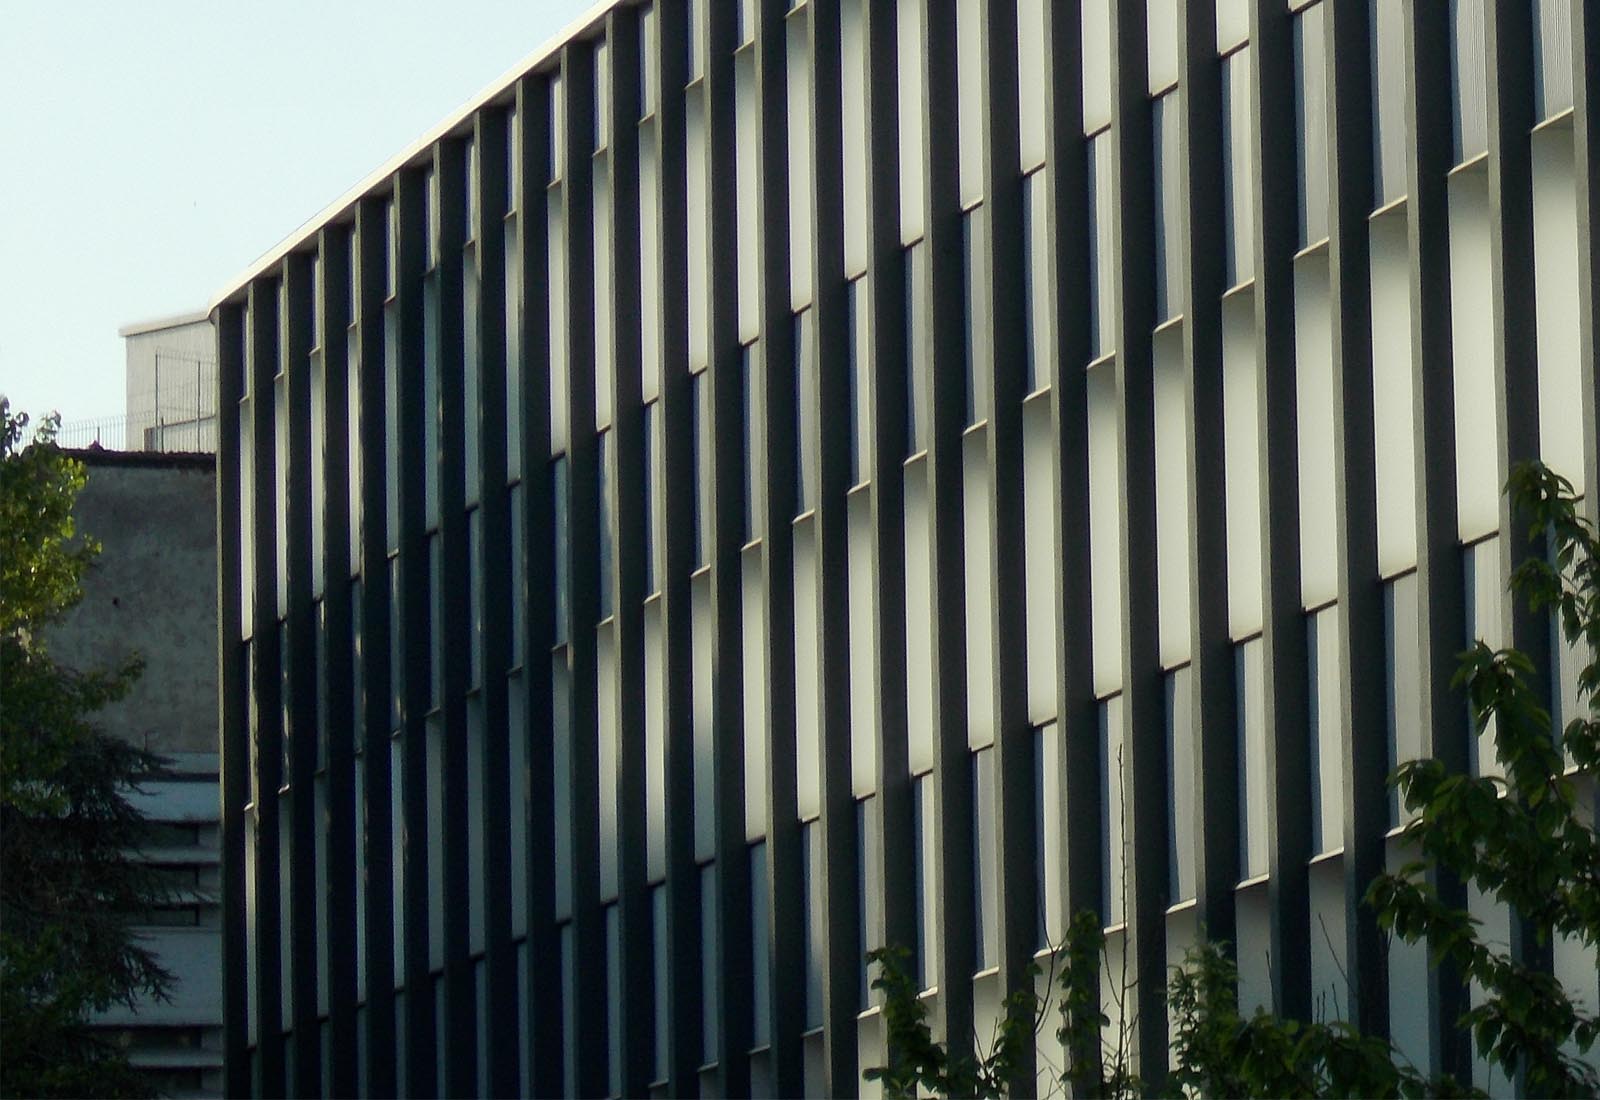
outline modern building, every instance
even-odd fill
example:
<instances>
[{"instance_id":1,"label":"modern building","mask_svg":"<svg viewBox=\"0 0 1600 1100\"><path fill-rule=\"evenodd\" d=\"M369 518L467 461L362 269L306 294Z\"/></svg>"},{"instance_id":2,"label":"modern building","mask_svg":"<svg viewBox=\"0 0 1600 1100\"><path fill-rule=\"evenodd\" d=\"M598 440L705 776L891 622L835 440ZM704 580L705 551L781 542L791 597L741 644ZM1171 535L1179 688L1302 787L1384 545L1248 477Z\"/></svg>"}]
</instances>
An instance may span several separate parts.
<instances>
[{"instance_id":1,"label":"modern building","mask_svg":"<svg viewBox=\"0 0 1600 1100\"><path fill-rule=\"evenodd\" d=\"M133 451L206 452L215 451L216 345L208 313L201 311L125 325L117 333L125 340L126 364L126 421L124 447Z\"/></svg>"},{"instance_id":2,"label":"modern building","mask_svg":"<svg viewBox=\"0 0 1600 1100\"><path fill-rule=\"evenodd\" d=\"M1467 998L1381 934L1358 898L1397 851L1390 765L1421 753L1492 768L1449 684L1456 653L1475 635L1534 653L1558 714L1573 704L1575 657L1501 591L1526 549L1498 492L1512 462L1542 456L1596 500L1600 13L1591 3L1111 0L661 0L603 4L251 266L217 300L228 1088L233 1094L852 1094L885 1052L862 955L880 943L912 947L937 1033L970 1050L1079 908L1096 908L1111 936L1103 1004L1130 1023L1141 1072L1157 1080L1167 1060L1166 969L1199 934L1238 943L1244 1001L1391 1034L1418 1064L1489 1079L1452 1023ZM1593 956L1560 941L1537 961L1598 998ZM1048 1022L1034 1052L1042 1092L1062 1062Z\"/></svg>"},{"instance_id":3,"label":"modern building","mask_svg":"<svg viewBox=\"0 0 1600 1100\"><path fill-rule=\"evenodd\" d=\"M83 598L51 631L52 654L71 668L117 668L137 653L144 669L125 697L96 712L92 719L105 731L166 758L167 768L129 797L151 822L144 837L130 840L142 859L156 866L172 893L164 904L140 917L134 931L176 978L165 1001L143 996L134 1008L116 1004L96 1018L161 1095L191 1098L223 1095L222 933L219 871L219 764L217 730L216 508L213 455L131 453L87 448L72 455L87 466L88 478L73 510L77 528L100 541L103 549L83 578Z\"/></svg>"}]
</instances>

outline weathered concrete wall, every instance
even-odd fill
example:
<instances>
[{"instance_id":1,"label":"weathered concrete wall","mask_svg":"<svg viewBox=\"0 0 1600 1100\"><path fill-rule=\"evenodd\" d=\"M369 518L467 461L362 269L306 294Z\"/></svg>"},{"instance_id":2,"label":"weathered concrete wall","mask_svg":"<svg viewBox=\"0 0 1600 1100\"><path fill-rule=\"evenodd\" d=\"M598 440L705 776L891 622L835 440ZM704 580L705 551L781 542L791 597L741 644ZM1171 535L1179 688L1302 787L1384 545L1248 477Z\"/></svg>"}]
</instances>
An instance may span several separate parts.
<instances>
[{"instance_id":1,"label":"weathered concrete wall","mask_svg":"<svg viewBox=\"0 0 1600 1100\"><path fill-rule=\"evenodd\" d=\"M145 659L145 671L126 698L96 716L103 729L160 753L217 753L218 686L216 616L215 478L211 456L77 452L90 469L75 512L78 530L97 537L104 549L84 578L84 599L50 635L51 653L62 662L78 668L118 664L135 651Z\"/></svg>"}]
</instances>

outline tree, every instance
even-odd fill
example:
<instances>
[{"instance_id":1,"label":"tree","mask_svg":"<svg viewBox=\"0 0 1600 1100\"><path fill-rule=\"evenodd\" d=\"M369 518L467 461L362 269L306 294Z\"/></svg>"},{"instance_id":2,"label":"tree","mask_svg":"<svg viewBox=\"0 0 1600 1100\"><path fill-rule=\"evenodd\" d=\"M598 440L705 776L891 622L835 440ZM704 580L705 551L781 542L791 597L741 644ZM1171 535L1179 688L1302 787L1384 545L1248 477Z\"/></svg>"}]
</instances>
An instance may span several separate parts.
<instances>
[{"instance_id":1,"label":"tree","mask_svg":"<svg viewBox=\"0 0 1600 1100\"><path fill-rule=\"evenodd\" d=\"M1557 732L1533 682L1542 672L1515 649L1491 650L1481 641L1460 656L1454 686L1466 693L1477 732L1492 731L1505 776L1454 775L1435 759L1404 762L1389 779L1414 815L1404 833L1420 858L1374 882L1365 897L1383 928L1409 942L1427 942L1435 965L1445 961L1481 990L1480 1002L1456 1023L1469 1031L1478 1053L1521 1082L1531 1096L1600 1095L1600 1077L1587 1057L1595 1047L1600 1021L1578 1005L1555 977L1481 936L1477 919L1445 903L1430 886L1430 871L1442 870L1510 908L1540 943L1558 934L1600 950L1600 840L1578 797L1578 784L1600 781L1600 538L1580 511L1569 483L1537 462L1516 467L1505 489L1530 541L1550 546L1550 557L1528 557L1511 578L1513 595L1555 615L1562 634L1584 659L1577 690L1586 710ZM1201 942L1173 972L1167 993L1174 1038L1167 1088L1187 1096L1452 1096L1476 1094L1464 1082L1424 1076L1383 1038L1362 1035L1348 1023L1286 1021L1261 1010L1246 1019L1237 1010L1238 973L1224 946ZM1122 1043L1096 1050L1106 1018L1098 1012L1098 952L1103 950L1098 915L1078 913L1065 946L1059 1006L1068 1065L1060 1083L1079 1095L1138 1096L1146 1086L1127 1071ZM943 1066L943 1049L928 1037L913 984L895 972L893 952L874 952L885 997L889 1066L870 1071L909 1095L908 1085L947 1095L978 1091L918 1068ZM977 1082L995 1096L1009 1078L1003 1066ZM983 1065L1012 1056L998 1040Z\"/></svg>"},{"instance_id":2,"label":"tree","mask_svg":"<svg viewBox=\"0 0 1600 1100\"><path fill-rule=\"evenodd\" d=\"M58 418L47 418L24 446L27 419L0 397L4 436L0 473L0 1023L5 1041L0 1063L0 1094L45 1096L144 1095L149 1091L118 1050L88 1028L89 1015L119 1002L132 1007L142 992L164 998L172 977L134 937L129 924L167 895L153 871L127 857L140 838L144 820L125 795L159 770L160 758L97 730L87 716L124 693L139 670L137 660L119 669L78 671L52 661L45 640L45 630L81 597L81 575L100 548L91 538L75 538L72 505L85 480L85 469L53 444Z\"/></svg>"},{"instance_id":3,"label":"tree","mask_svg":"<svg viewBox=\"0 0 1600 1100\"><path fill-rule=\"evenodd\" d=\"M1537 462L1516 467L1506 489L1533 542L1548 540L1552 557L1528 557L1513 575L1510 589L1534 610L1553 610L1565 639L1587 657L1577 685L1588 709L1556 732L1532 682L1540 674L1525 655L1513 649L1491 650L1481 641L1462 655L1454 683L1466 692L1477 732L1492 728L1504 776L1475 777L1449 773L1437 760L1414 760L1399 767L1393 780L1416 815L1406 831L1422 857L1394 875L1382 876L1367 894L1383 926L1410 942L1426 939L1436 960L1446 959L1485 991L1482 1003L1463 1017L1479 1052L1510 1074L1522 1072L1528 1093L1546 1096L1600 1095L1600 1076L1583 1056L1593 1048L1600 1026L1594 1014L1580 1010L1558 980L1481 937L1475 918L1444 903L1426 881L1428 867L1439 866L1510 907L1543 944L1555 933L1576 939L1591 951L1600 948L1600 839L1578 803L1575 781L1600 779L1600 544L1574 500L1570 483Z\"/></svg>"}]
</instances>

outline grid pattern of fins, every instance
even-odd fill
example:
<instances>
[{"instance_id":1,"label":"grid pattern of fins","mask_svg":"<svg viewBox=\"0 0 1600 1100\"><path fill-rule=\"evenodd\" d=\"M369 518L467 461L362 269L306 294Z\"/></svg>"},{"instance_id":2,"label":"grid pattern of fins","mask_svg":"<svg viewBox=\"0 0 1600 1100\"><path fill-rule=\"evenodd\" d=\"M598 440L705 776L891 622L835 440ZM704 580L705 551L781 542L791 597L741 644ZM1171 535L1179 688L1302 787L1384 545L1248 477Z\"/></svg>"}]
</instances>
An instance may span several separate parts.
<instances>
[{"instance_id":1,"label":"grid pattern of fins","mask_svg":"<svg viewBox=\"0 0 1600 1100\"><path fill-rule=\"evenodd\" d=\"M1557 715L1575 704L1575 658L1501 592L1525 547L1497 493L1512 462L1542 456L1595 501L1599 53L1594 5L1246 0L658 0L612 6L218 301L226 1066L229 1095L792 1095L872 1091L860 1073L884 1058L883 1024L862 960L873 946L904 946L953 1053L985 1050L995 1019L1085 907L1109 932L1102 1001L1151 1082L1166 1071L1165 972L1201 934L1237 944L1243 1003L1388 1033L1415 1062L1499 1089L1450 1025L1469 997L1381 935L1358 898L1398 851L1388 769L1419 754L1492 770L1449 683L1456 651L1478 636L1535 654ZM1507 914L1471 901L1531 961L1599 998L1593 953L1523 937ZM1013 1090L1047 1089L1063 1061L1046 1026Z\"/></svg>"}]
</instances>

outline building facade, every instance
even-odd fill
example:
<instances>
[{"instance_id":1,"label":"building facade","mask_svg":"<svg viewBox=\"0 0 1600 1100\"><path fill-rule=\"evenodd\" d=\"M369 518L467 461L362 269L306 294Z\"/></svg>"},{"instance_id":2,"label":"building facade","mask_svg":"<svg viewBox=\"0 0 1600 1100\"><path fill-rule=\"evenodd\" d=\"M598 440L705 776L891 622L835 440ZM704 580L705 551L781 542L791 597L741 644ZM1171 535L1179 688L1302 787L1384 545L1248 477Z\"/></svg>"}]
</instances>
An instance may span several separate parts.
<instances>
[{"instance_id":1,"label":"building facade","mask_svg":"<svg viewBox=\"0 0 1600 1100\"><path fill-rule=\"evenodd\" d=\"M1385 942L1359 897L1397 851L1387 771L1419 753L1493 769L1449 683L1456 653L1476 635L1533 653L1557 714L1574 705L1576 656L1500 593L1524 553L1498 491L1512 462L1541 456L1596 499L1598 12L1585 2L874 0L605 3L250 268L217 299L226 997L229 1094L853 1094L884 1049L863 953L885 943L911 948L937 1033L970 1050L1081 908L1097 910L1110 934L1103 1004L1128 1022L1147 1079L1167 1062L1166 971L1198 934L1237 943L1243 1002L1391 1034L1416 1063L1491 1082L1451 1023L1467 1002L1412 950ZM1540 961L1599 998L1593 958L1560 941ZM1042 1092L1062 1064L1051 1022L1032 1055Z\"/></svg>"},{"instance_id":2,"label":"building facade","mask_svg":"<svg viewBox=\"0 0 1600 1100\"><path fill-rule=\"evenodd\" d=\"M161 1095L194 1098L223 1095L223 1006L221 984L220 828L216 629L217 595L214 461L211 455L126 453L95 448L72 453L87 467L88 479L74 506L74 522L104 547L83 579L83 597L50 632L51 652L66 665L79 669L120 667L136 653L144 667L126 696L94 713L93 720L102 730L167 759L163 773L129 796L150 823L136 848L172 891L163 904L140 917L133 930L175 978L167 1001L142 996L134 1008L118 1003L95 1017Z\"/></svg>"}]
</instances>

